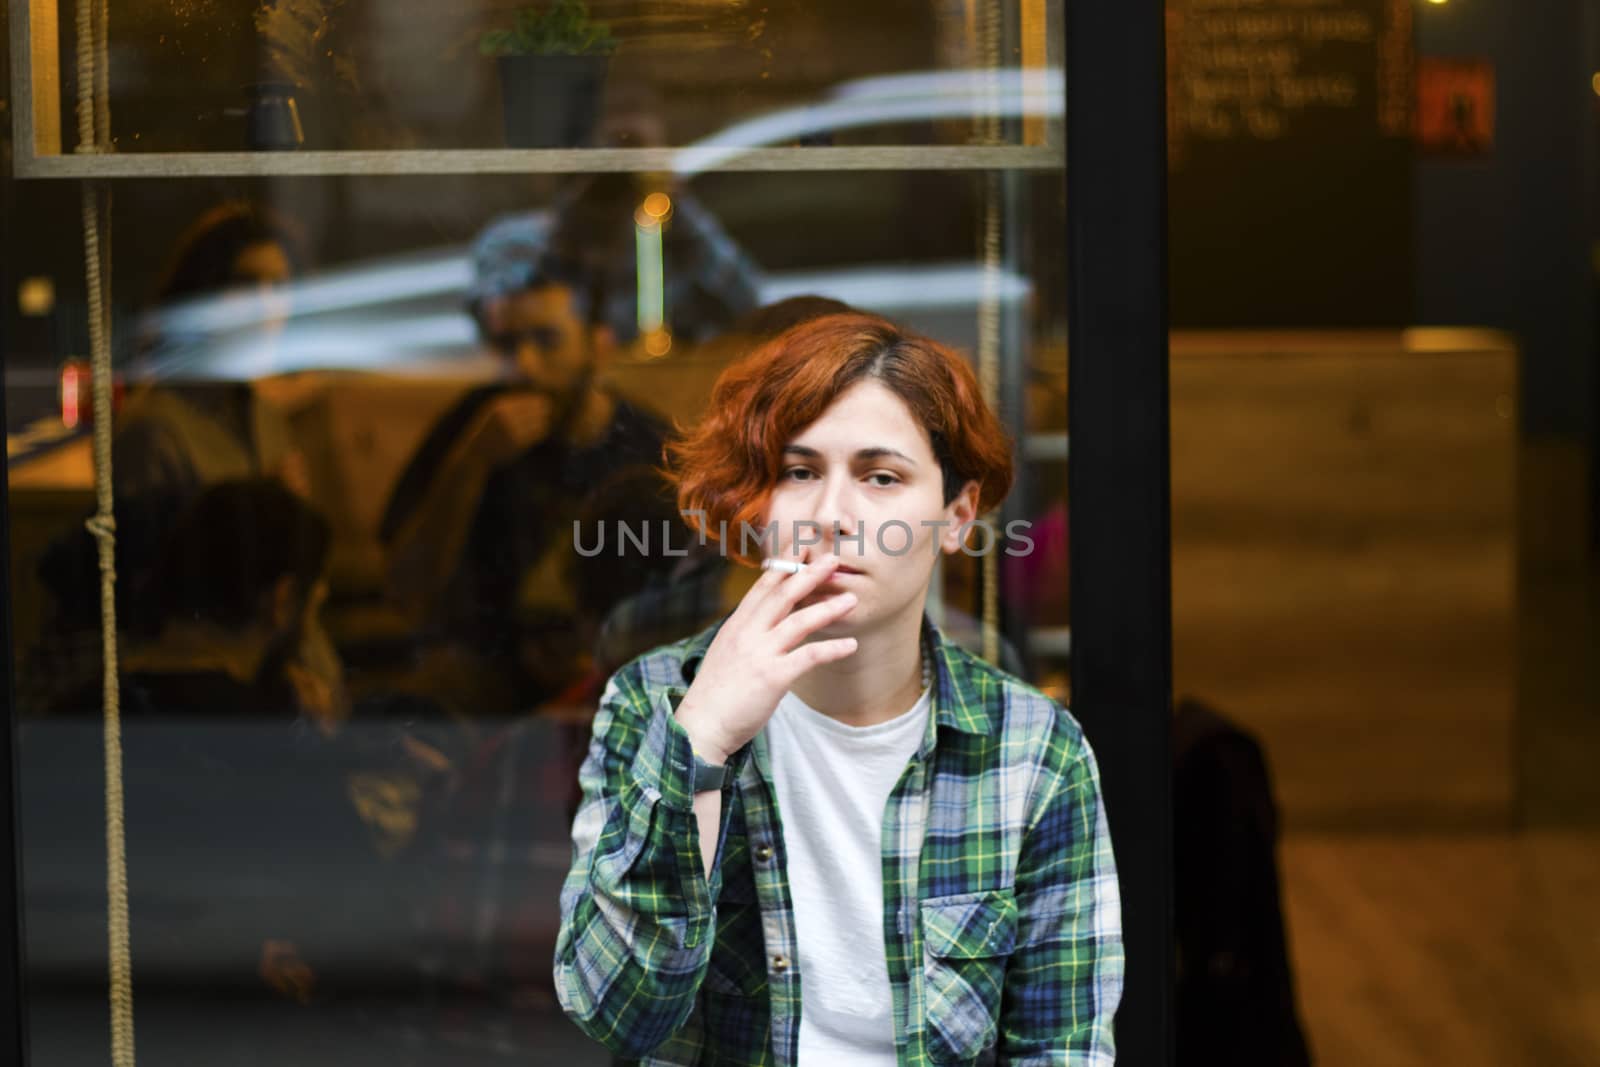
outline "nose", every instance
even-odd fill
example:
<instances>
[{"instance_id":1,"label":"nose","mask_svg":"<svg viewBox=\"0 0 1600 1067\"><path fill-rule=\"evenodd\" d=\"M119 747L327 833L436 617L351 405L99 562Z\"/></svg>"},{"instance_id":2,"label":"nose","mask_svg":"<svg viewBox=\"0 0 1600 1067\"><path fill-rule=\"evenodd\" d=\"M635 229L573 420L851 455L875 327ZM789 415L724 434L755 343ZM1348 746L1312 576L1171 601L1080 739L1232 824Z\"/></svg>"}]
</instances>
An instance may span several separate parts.
<instances>
[{"instance_id":1,"label":"nose","mask_svg":"<svg viewBox=\"0 0 1600 1067\"><path fill-rule=\"evenodd\" d=\"M543 363L543 353L539 347L532 339L524 337L519 340L515 349L515 364L520 374L527 379L537 381L542 377Z\"/></svg>"},{"instance_id":2,"label":"nose","mask_svg":"<svg viewBox=\"0 0 1600 1067\"><path fill-rule=\"evenodd\" d=\"M859 529L855 514L855 481L850 475L831 477L824 480L813 516L820 530L820 544L810 547L817 555L830 550L843 557L846 551L856 554L863 550L852 543L842 551L835 538L835 523L838 527L838 539L855 538Z\"/></svg>"}]
</instances>

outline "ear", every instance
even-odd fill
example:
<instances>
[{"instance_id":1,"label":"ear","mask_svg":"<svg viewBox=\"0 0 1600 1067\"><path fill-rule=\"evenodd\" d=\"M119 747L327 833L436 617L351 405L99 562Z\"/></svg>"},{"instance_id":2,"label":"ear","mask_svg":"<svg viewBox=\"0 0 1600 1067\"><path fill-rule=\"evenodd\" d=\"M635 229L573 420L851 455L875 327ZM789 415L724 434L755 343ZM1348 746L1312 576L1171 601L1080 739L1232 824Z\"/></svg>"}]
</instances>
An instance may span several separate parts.
<instances>
[{"instance_id":1,"label":"ear","mask_svg":"<svg viewBox=\"0 0 1600 1067\"><path fill-rule=\"evenodd\" d=\"M945 519L949 520L950 525L941 529L940 538L941 550L948 555L961 551L964 527L976 519L981 484L975 480L969 480L945 509Z\"/></svg>"},{"instance_id":2,"label":"ear","mask_svg":"<svg viewBox=\"0 0 1600 1067\"><path fill-rule=\"evenodd\" d=\"M270 624L274 631L281 631L288 628L296 622L296 611L299 599L297 584L291 575L282 575L274 582L269 595Z\"/></svg>"}]
</instances>

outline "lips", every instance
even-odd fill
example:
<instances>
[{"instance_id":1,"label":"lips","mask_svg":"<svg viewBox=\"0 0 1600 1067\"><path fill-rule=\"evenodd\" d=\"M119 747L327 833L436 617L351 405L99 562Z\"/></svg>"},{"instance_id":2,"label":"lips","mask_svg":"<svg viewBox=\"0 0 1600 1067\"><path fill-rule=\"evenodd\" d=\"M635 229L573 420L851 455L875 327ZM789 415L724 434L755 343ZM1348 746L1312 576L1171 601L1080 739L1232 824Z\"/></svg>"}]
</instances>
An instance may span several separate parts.
<instances>
[{"instance_id":1,"label":"lips","mask_svg":"<svg viewBox=\"0 0 1600 1067\"><path fill-rule=\"evenodd\" d=\"M834 575L851 575L864 576L865 572L841 562L835 569ZM808 552L802 555L802 561L808 564L813 564L817 561L812 554Z\"/></svg>"}]
</instances>

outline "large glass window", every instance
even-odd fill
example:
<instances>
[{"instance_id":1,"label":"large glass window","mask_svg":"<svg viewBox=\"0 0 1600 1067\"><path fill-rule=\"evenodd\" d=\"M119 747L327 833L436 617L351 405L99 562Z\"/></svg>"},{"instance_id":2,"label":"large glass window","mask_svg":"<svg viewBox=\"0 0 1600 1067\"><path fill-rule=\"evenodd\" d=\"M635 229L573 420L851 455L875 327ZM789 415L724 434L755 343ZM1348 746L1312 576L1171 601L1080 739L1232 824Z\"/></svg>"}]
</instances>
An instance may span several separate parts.
<instances>
[{"instance_id":1,"label":"large glass window","mask_svg":"<svg viewBox=\"0 0 1600 1067\"><path fill-rule=\"evenodd\" d=\"M723 368L786 327L847 306L881 315L960 351L1012 439L1012 492L934 573L926 611L947 637L1064 703L1068 700L1064 97L1058 0L770 4L617 0L539 6L314 0L134 4L17 0L7 5L12 83L7 179L5 372L20 845L31 1063L94 1062L132 1039L150 1063L608 1061L561 1013L550 974L581 763L606 679L635 655L697 633L732 610L759 572L696 538L654 467L663 443L704 416ZM643 551L584 555L573 531L606 525L662 537ZM99 485L115 523L94 520Z\"/></svg>"}]
</instances>

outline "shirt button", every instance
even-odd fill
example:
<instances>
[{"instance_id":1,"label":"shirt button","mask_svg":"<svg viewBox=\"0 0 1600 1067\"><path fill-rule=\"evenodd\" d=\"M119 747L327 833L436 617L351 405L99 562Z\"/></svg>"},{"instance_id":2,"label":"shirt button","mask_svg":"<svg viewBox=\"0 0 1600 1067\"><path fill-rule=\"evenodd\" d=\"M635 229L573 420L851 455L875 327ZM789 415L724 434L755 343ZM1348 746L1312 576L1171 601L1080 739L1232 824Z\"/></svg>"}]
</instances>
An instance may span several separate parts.
<instances>
[{"instance_id":1,"label":"shirt button","mask_svg":"<svg viewBox=\"0 0 1600 1067\"><path fill-rule=\"evenodd\" d=\"M756 857L759 862L764 863L768 862L773 856L773 849L767 845L761 845L756 851Z\"/></svg>"},{"instance_id":2,"label":"shirt button","mask_svg":"<svg viewBox=\"0 0 1600 1067\"><path fill-rule=\"evenodd\" d=\"M781 973L787 970L789 963L786 957L782 955L773 957L772 964L774 971Z\"/></svg>"}]
</instances>

